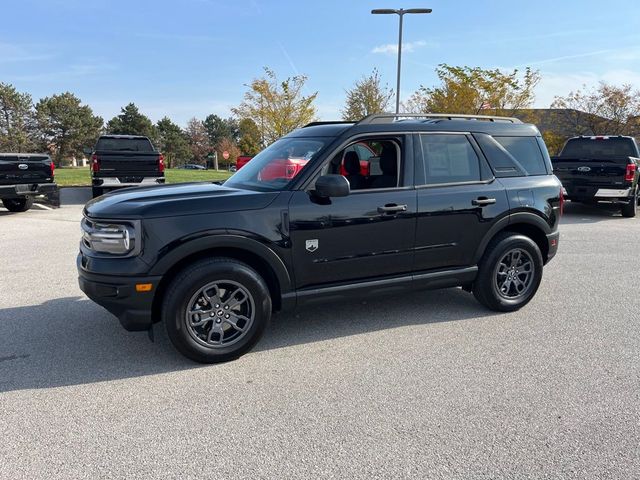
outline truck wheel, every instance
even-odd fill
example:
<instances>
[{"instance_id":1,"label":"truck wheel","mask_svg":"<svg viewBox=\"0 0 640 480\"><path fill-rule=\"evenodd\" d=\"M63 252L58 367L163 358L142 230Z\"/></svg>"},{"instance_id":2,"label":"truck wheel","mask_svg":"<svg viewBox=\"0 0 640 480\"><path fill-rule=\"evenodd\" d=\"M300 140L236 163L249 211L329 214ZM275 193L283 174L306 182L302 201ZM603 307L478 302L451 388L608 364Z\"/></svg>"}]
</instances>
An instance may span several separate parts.
<instances>
[{"instance_id":1,"label":"truck wheel","mask_svg":"<svg viewBox=\"0 0 640 480\"><path fill-rule=\"evenodd\" d=\"M622 216L628 218L632 218L637 215L638 203L638 193L637 189L633 196L630 200L629 203L621 206L621 212Z\"/></svg>"},{"instance_id":2,"label":"truck wheel","mask_svg":"<svg viewBox=\"0 0 640 480\"><path fill-rule=\"evenodd\" d=\"M4 207L8 210L12 212L23 212L28 210L32 207L33 203L33 197L21 197L23 198L4 199L2 200Z\"/></svg>"},{"instance_id":3,"label":"truck wheel","mask_svg":"<svg viewBox=\"0 0 640 480\"><path fill-rule=\"evenodd\" d=\"M509 232L503 232L492 240L479 264L479 271L473 286L473 293L477 300L489 309L504 312L518 310L529 302L535 294L541 282L543 267L543 259L539 248L533 240L526 236Z\"/></svg>"},{"instance_id":4,"label":"truck wheel","mask_svg":"<svg viewBox=\"0 0 640 480\"><path fill-rule=\"evenodd\" d=\"M231 258L212 258L199 261L186 268L175 277L168 288L164 297L162 307L162 318L165 323L169 338L178 351L192 360L203 363L216 363L236 359L251 349L261 337L270 320L272 304L269 289L260 275L248 265Z\"/></svg>"},{"instance_id":5,"label":"truck wheel","mask_svg":"<svg viewBox=\"0 0 640 480\"><path fill-rule=\"evenodd\" d=\"M100 187L92 187L92 197L95 198L100 196L104 194L104 188Z\"/></svg>"}]
</instances>

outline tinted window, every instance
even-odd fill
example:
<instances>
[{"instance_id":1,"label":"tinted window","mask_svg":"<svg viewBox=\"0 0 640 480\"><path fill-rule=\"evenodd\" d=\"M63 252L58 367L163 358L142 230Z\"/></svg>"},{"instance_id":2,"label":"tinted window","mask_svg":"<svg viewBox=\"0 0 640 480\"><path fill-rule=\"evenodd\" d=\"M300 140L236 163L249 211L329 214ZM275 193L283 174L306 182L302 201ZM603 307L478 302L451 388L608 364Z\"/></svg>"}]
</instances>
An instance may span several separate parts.
<instances>
[{"instance_id":1,"label":"tinted window","mask_svg":"<svg viewBox=\"0 0 640 480\"><path fill-rule=\"evenodd\" d=\"M424 160L427 184L454 183L476 181L480 180L479 160L474 150L465 135L421 135L421 142Z\"/></svg>"},{"instance_id":2,"label":"tinted window","mask_svg":"<svg viewBox=\"0 0 640 480\"><path fill-rule=\"evenodd\" d=\"M591 137L587 138L578 138L569 140L560 155L562 157L586 159L592 158L603 159L619 159L625 156L626 163L626 157L635 156L634 141L630 138L624 138Z\"/></svg>"},{"instance_id":3,"label":"tinted window","mask_svg":"<svg viewBox=\"0 0 640 480\"><path fill-rule=\"evenodd\" d=\"M535 137L501 137L495 136L494 139L504 147L524 168L528 175L546 175L547 171L544 159Z\"/></svg>"},{"instance_id":4,"label":"tinted window","mask_svg":"<svg viewBox=\"0 0 640 480\"><path fill-rule=\"evenodd\" d=\"M103 151L127 151L150 152L154 151L152 144L147 138L111 138L107 137L105 138L100 138L97 143L96 150Z\"/></svg>"}]
</instances>

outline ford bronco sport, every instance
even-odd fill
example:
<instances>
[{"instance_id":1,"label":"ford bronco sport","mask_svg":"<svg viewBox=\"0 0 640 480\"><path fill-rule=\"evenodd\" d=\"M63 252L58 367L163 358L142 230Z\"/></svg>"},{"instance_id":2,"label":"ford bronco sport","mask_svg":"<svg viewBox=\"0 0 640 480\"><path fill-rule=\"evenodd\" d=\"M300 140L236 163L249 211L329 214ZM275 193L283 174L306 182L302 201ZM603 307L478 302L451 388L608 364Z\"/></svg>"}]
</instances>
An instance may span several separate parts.
<instances>
[{"instance_id":1,"label":"ford bronco sport","mask_svg":"<svg viewBox=\"0 0 640 480\"><path fill-rule=\"evenodd\" d=\"M369 116L357 123L315 122L284 137L265 149L222 185L198 183L124 189L90 201L84 209L83 234L77 259L80 287L93 300L117 316L126 330L147 330L162 319L173 344L181 353L201 363L231 360L248 351L259 339L274 312L321 301L387 293L407 294L424 289L462 286L490 309L504 312L519 309L531 300L541 282L543 267L556 253L559 239L558 224L563 205L562 186L553 173L548 153L537 127L510 118L481 116L385 114Z\"/></svg>"}]
</instances>

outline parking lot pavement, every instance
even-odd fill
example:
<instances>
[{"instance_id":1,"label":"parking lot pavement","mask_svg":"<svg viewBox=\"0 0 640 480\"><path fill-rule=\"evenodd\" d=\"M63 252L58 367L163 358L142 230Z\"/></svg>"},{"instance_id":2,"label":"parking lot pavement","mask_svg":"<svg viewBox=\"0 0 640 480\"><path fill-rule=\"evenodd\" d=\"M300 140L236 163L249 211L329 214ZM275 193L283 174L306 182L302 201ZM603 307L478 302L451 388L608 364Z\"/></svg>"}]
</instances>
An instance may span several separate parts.
<instances>
[{"instance_id":1,"label":"parking lot pavement","mask_svg":"<svg viewBox=\"0 0 640 480\"><path fill-rule=\"evenodd\" d=\"M360 303L330 305L278 316L256 350L234 362L211 366L194 365L173 351L160 324L153 344L144 333L126 333L108 313L86 299L77 288L75 264L81 206L13 214L0 210L0 478L376 478L636 478L640 469L640 285L638 250L640 219L624 219L609 211L569 204L563 223L559 255L546 269L541 289L530 305L516 313L495 315L459 289L412 294Z\"/></svg>"}]
</instances>

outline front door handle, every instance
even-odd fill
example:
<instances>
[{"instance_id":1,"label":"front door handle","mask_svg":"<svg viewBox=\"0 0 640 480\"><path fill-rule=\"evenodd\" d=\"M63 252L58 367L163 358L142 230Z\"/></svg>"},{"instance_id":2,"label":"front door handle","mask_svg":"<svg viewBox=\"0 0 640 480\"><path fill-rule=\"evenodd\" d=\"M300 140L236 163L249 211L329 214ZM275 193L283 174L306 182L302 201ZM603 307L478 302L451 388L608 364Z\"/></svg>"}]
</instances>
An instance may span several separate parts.
<instances>
[{"instance_id":1,"label":"front door handle","mask_svg":"<svg viewBox=\"0 0 640 480\"><path fill-rule=\"evenodd\" d=\"M480 197L471 201L472 205L481 207L494 204L496 203L496 199L494 198Z\"/></svg>"},{"instance_id":2,"label":"front door handle","mask_svg":"<svg viewBox=\"0 0 640 480\"><path fill-rule=\"evenodd\" d=\"M402 212L407 210L407 205L387 204L385 205L377 208L377 211L382 214L386 214Z\"/></svg>"}]
</instances>

